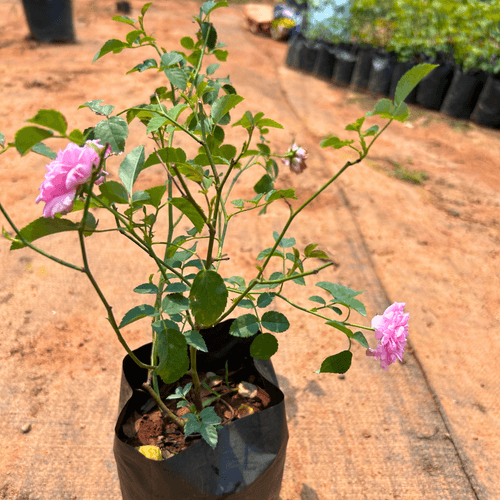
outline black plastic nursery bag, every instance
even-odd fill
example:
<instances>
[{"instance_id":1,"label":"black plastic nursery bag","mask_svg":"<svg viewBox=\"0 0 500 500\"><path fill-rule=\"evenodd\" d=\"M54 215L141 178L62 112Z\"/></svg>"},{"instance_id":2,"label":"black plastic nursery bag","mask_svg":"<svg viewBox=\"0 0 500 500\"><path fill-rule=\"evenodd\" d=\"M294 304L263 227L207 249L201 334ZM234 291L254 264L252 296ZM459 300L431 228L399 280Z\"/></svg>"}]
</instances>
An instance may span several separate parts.
<instances>
[{"instance_id":1,"label":"black plastic nursery bag","mask_svg":"<svg viewBox=\"0 0 500 500\"><path fill-rule=\"evenodd\" d=\"M291 38L289 44L289 48L287 56L287 60L286 62L288 66L299 69L300 63L300 54L303 46L306 40L300 35L296 35Z\"/></svg>"},{"instance_id":2,"label":"black plastic nursery bag","mask_svg":"<svg viewBox=\"0 0 500 500\"><path fill-rule=\"evenodd\" d=\"M324 78L331 79L333 75L334 68L335 62L335 51L333 46L325 43L321 43L319 47L318 53L315 61L315 65L313 69L313 73L318 76Z\"/></svg>"},{"instance_id":3,"label":"black plastic nursery bag","mask_svg":"<svg viewBox=\"0 0 500 500\"><path fill-rule=\"evenodd\" d=\"M416 98L416 102L429 109L439 110L445 98L452 81L454 72L454 67L444 56L440 56L427 62L440 65L435 68L419 82Z\"/></svg>"},{"instance_id":4,"label":"black plastic nursery bag","mask_svg":"<svg viewBox=\"0 0 500 500\"><path fill-rule=\"evenodd\" d=\"M388 52L373 54L372 62L368 84L368 89L373 92L385 95L389 95L391 81L395 65L394 56L393 58Z\"/></svg>"},{"instance_id":5,"label":"black plastic nursery bag","mask_svg":"<svg viewBox=\"0 0 500 500\"><path fill-rule=\"evenodd\" d=\"M299 58L299 68L305 71L312 73L314 69L317 56L318 56L320 46L321 46L318 42L311 40L306 40L304 44L302 45Z\"/></svg>"},{"instance_id":6,"label":"black plastic nursery bag","mask_svg":"<svg viewBox=\"0 0 500 500\"><path fill-rule=\"evenodd\" d=\"M471 115L471 119L482 125L496 128L500 127L500 75L494 75L490 74L484 87L480 95L477 103Z\"/></svg>"},{"instance_id":7,"label":"black plastic nursery bag","mask_svg":"<svg viewBox=\"0 0 500 500\"><path fill-rule=\"evenodd\" d=\"M351 80L353 69L356 62L356 55L349 50L348 48L338 47L335 52L335 56L336 58L333 79L335 81L342 84L349 85Z\"/></svg>"},{"instance_id":8,"label":"black plastic nursery bag","mask_svg":"<svg viewBox=\"0 0 500 500\"><path fill-rule=\"evenodd\" d=\"M124 357L118 419L115 427L114 450L123 500L278 500L284 468L288 434L283 393L279 388L272 362L252 358L249 354L249 347L254 337L242 338L231 336L228 332L232 319L213 328L201 331L209 353L197 352L197 367L199 372L214 371L224 368L226 358L229 362L229 372L241 366L255 367L257 374L263 377L255 383L262 386L272 399L266 409L232 422L218 430L218 442L214 451L203 439L176 455L164 461L150 460L119 438L123 436L122 425L135 410L139 410L150 398L148 393L138 391L147 378L147 371L139 368L129 356ZM133 352L144 363L150 362L152 344L147 344Z\"/></svg>"},{"instance_id":9,"label":"black plastic nursery bag","mask_svg":"<svg viewBox=\"0 0 500 500\"><path fill-rule=\"evenodd\" d=\"M72 4L71 0L22 0L25 13L32 37L43 42L63 42L74 41L74 37L72 13Z\"/></svg>"},{"instance_id":10,"label":"black plastic nursery bag","mask_svg":"<svg viewBox=\"0 0 500 500\"><path fill-rule=\"evenodd\" d=\"M371 47L364 47L359 50L357 57L357 60L354 67L352 76L351 83L358 87L367 88L372 64L372 60L374 53L374 49Z\"/></svg>"}]
</instances>

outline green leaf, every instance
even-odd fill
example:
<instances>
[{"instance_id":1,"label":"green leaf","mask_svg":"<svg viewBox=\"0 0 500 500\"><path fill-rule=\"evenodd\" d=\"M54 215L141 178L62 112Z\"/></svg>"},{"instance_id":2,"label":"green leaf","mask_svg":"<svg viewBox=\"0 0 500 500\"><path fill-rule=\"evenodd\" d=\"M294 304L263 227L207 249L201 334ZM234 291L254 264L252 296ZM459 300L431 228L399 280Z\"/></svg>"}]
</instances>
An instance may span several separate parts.
<instances>
[{"instance_id":1,"label":"green leaf","mask_svg":"<svg viewBox=\"0 0 500 500\"><path fill-rule=\"evenodd\" d=\"M378 125L374 125L368 129L364 132L362 134L363 137L371 136L375 136L378 133L379 127Z\"/></svg>"},{"instance_id":2,"label":"green leaf","mask_svg":"<svg viewBox=\"0 0 500 500\"><path fill-rule=\"evenodd\" d=\"M191 165L186 163L184 164L179 164L178 169L180 173L190 180L197 183L201 183L203 180L203 170L196 165Z\"/></svg>"},{"instance_id":3,"label":"green leaf","mask_svg":"<svg viewBox=\"0 0 500 500\"><path fill-rule=\"evenodd\" d=\"M175 282L177 283L172 283L168 284L164 291L164 292L169 293L181 293L186 291L190 289L189 288L185 283L179 282Z\"/></svg>"},{"instance_id":4,"label":"green leaf","mask_svg":"<svg viewBox=\"0 0 500 500\"><path fill-rule=\"evenodd\" d=\"M240 307L248 309L252 309L254 308L254 304L252 300L250 299L244 298L246 299L242 299L238 304L238 307Z\"/></svg>"},{"instance_id":5,"label":"green leaf","mask_svg":"<svg viewBox=\"0 0 500 500\"><path fill-rule=\"evenodd\" d=\"M299 277L298 277L292 280L293 282L303 286L306 286L306 284L305 280L303 276ZM292 276L294 276L300 274L296 271L294 272L293 272Z\"/></svg>"},{"instance_id":6,"label":"green leaf","mask_svg":"<svg viewBox=\"0 0 500 500\"><path fill-rule=\"evenodd\" d=\"M143 304L133 308L126 313L123 318L118 328L121 328L134 322L147 316L153 317L158 314L156 310L152 305Z\"/></svg>"},{"instance_id":7,"label":"green leaf","mask_svg":"<svg viewBox=\"0 0 500 500\"><path fill-rule=\"evenodd\" d=\"M201 28L203 39L206 43L206 46L210 49L214 49L217 41L217 32L212 23L202 22L201 24Z\"/></svg>"},{"instance_id":8,"label":"green leaf","mask_svg":"<svg viewBox=\"0 0 500 500\"><path fill-rule=\"evenodd\" d=\"M233 108L242 101L245 99L238 95L224 95L218 99L213 105L211 111L211 117L215 125Z\"/></svg>"},{"instance_id":9,"label":"green leaf","mask_svg":"<svg viewBox=\"0 0 500 500\"><path fill-rule=\"evenodd\" d=\"M353 309L357 311L360 315L366 316L366 310L363 304L358 300L354 298L356 296L364 292L362 291L356 291L339 284L335 284L328 282L320 282L316 284L316 285L331 293L337 303Z\"/></svg>"},{"instance_id":10,"label":"green leaf","mask_svg":"<svg viewBox=\"0 0 500 500\"><path fill-rule=\"evenodd\" d=\"M125 120L117 116L111 116L108 120L104 120L97 123L94 132L95 138L101 140L101 144L109 143L113 153L119 153L124 151L125 147L125 140L129 133L128 126Z\"/></svg>"},{"instance_id":11,"label":"green leaf","mask_svg":"<svg viewBox=\"0 0 500 500\"><path fill-rule=\"evenodd\" d=\"M129 194L132 194L133 186L137 178L143 167L145 159L145 149L143 145L141 145L132 150L125 158L120 165L119 170L119 176Z\"/></svg>"},{"instance_id":12,"label":"green leaf","mask_svg":"<svg viewBox=\"0 0 500 500\"><path fill-rule=\"evenodd\" d=\"M268 359L276 353L278 349L278 341L275 336L269 333L262 333L255 338L252 343L250 347L250 354L252 357L264 360Z\"/></svg>"},{"instance_id":13,"label":"green leaf","mask_svg":"<svg viewBox=\"0 0 500 500\"><path fill-rule=\"evenodd\" d=\"M144 191L138 191L134 192L131 198L131 206L135 208L139 208L145 205L146 201L149 201L150 198L149 194ZM154 213L147 216L150 217L154 217Z\"/></svg>"},{"instance_id":14,"label":"green leaf","mask_svg":"<svg viewBox=\"0 0 500 500\"><path fill-rule=\"evenodd\" d=\"M187 352L187 344L185 336L177 330L173 329L166 329L157 338L159 364L156 372L160 376L164 383L169 384L175 382L183 376L189 370L189 360Z\"/></svg>"},{"instance_id":15,"label":"green leaf","mask_svg":"<svg viewBox=\"0 0 500 500\"><path fill-rule=\"evenodd\" d=\"M311 251L308 257L312 258L329 259L329 257L324 251L320 250L315 250Z\"/></svg>"},{"instance_id":16,"label":"green leaf","mask_svg":"<svg viewBox=\"0 0 500 500\"><path fill-rule=\"evenodd\" d=\"M291 189L282 190L278 190L271 193L266 196L266 201L268 204L271 203L276 200L281 199L298 199L296 198L294 189L289 188Z\"/></svg>"},{"instance_id":17,"label":"green leaf","mask_svg":"<svg viewBox=\"0 0 500 500\"><path fill-rule=\"evenodd\" d=\"M182 47L188 50L193 50L195 46L194 42L192 38L187 36L182 38L181 38L180 42Z\"/></svg>"},{"instance_id":18,"label":"green leaf","mask_svg":"<svg viewBox=\"0 0 500 500\"><path fill-rule=\"evenodd\" d=\"M205 352L209 352L208 351L206 344L202 336L198 331L194 330L189 330L184 332L184 335L188 344L194 347L198 350Z\"/></svg>"},{"instance_id":19,"label":"green leaf","mask_svg":"<svg viewBox=\"0 0 500 500\"><path fill-rule=\"evenodd\" d=\"M222 1L216 2L212 0L211 0L204 2L201 9L207 15L211 13L214 10L221 7L226 7L228 6L228 2L224 0Z\"/></svg>"},{"instance_id":20,"label":"green leaf","mask_svg":"<svg viewBox=\"0 0 500 500\"><path fill-rule=\"evenodd\" d=\"M260 294L257 300L257 306L261 308L263 308L267 307L271 304L275 297L275 293L271 292L265 292L261 294Z\"/></svg>"},{"instance_id":21,"label":"green leaf","mask_svg":"<svg viewBox=\"0 0 500 500\"><path fill-rule=\"evenodd\" d=\"M290 325L288 320L283 314L276 311L267 311L262 317L261 322L263 327L273 332L279 333L288 330Z\"/></svg>"},{"instance_id":22,"label":"green leaf","mask_svg":"<svg viewBox=\"0 0 500 500\"><path fill-rule=\"evenodd\" d=\"M58 132L64 136L67 130L67 124L66 120L62 114L58 111L51 109L40 109L34 117L26 121L34 124L43 126L49 128Z\"/></svg>"},{"instance_id":23,"label":"green leaf","mask_svg":"<svg viewBox=\"0 0 500 500\"><path fill-rule=\"evenodd\" d=\"M369 349L369 345L365 337L362 332L359 331L354 333L352 338L355 340L364 347Z\"/></svg>"},{"instance_id":24,"label":"green leaf","mask_svg":"<svg viewBox=\"0 0 500 500\"><path fill-rule=\"evenodd\" d=\"M409 109L406 103L403 102L393 111L392 116L393 119L402 122L406 121L409 115Z\"/></svg>"},{"instance_id":25,"label":"green leaf","mask_svg":"<svg viewBox=\"0 0 500 500\"><path fill-rule=\"evenodd\" d=\"M110 202L122 204L128 204L128 195L127 191L122 184L116 181L106 181L98 187L102 195L106 197Z\"/></svg>"},{"instance_id":26,"label":"green leaf","mask_svg":"<svg viewBox=\"0 0 500 500\"><path fill-rule=\"evenodd\" d=\"M140 294L155 294L158 292L158 288L155 284L151 283L146 283L140 285L136 287L133 291Z\"/></svg>"},{"instance_id":27,"label":"green leaf","mask_svg":"<svg viewBox=\"0 0 500 500\"><path fill-rule=\"evenodd\" d=\"M262 118L257 122L257 126L262 127L272 127L274 128L283 129L283 126L279 123L271 119L267 118Z\"/></svg>"},{"instance_id":28,"label":"green leaf","mask_svg":"<svg viewBox=\"0 0 500 500\"><path fill-rule=\"evenodd\" d=\"M175 68L165 68L164 72L166 76L172 85L180 89L180 90L184 90L187 88L188 76L186 72L183 69L174 67Z\"/></svg>"},{"instance_id":29,"label":"green leaf","mask_svg":"<svg viewBox=\"0 0 500 500\"><path fill-rule=\"evenodd\" d=\"M347 372L351 365L352 359L352 353L349 351L343 351L335 355L329 357L324 360L319 371L318 369L315 373L335 373L342 374Z\"/></svg>"},{"instance_id":30,"label":"green leaf","mask_svg":"<svg viewBox=\"0 0 500 500\"><path fill-rule=\"evenodd\" d=\"M132 73L136 71L142 72L148 69L153 68L157 68L157 61L154 59L148 59L141 63L140 63L133 68L133 69L128 71L126 74L128 74Z\"/></svg>"},{"instance_id":31,"label":"green leaf","mask_svg":"<svg viewBox=\"0 0 500 500\"><path fill-rule=\"evenodd\" d=\"M337 137L330 137L320 142L320 146L324 148L330 146L331 146L335 149L340 149L345 146L353 143L355 141L353 140L347 140L343 141L341 140Z\"/></svg>"},{"instance_id":32,"label":"green leaf","mask_svg":"<svg viewBox=\"0 0 500 500\"><path fill-rule=\"evenodd\" d=\"M112 112L114 110L114 106L110 105L102 105L99 103L103 102L103 99L89 101L78 107L78 109L87 107L92 110L95 114L103 116L109 116Z\"/></svg>"},{"instance_id":33,"label":"green leaf","mask_svg":"<svg viewBox=\"0 0 500 500\"><path fill-rule=\"evenodd\" d=\"M373 111L366 113L367 117L378 115L385 119L391 119L392 117L393 103L388 99L380 99L377 103Z\"/></svg>"},{"instance_id":34,"label":"green leaf","mask_svg":"<svg viewBox=\"0 0 500 500\"><path fill-rule=\"evenodd\" d=\"M296 240L293 238L285 238L283 237L278 245L283 248L289 248L293 247L296 243ZM279 237L279 235L275 230L273 233L274 240L277 241Z\"/></svg>"},{"instance_id":35,"label":"green leaf","mask_svg":"<svg viewBox=\"0 0 500 500\"><path fill-rule=\"evenodd\" d=\"M126 36L126 40L129 45L132 45L135 41L138 38L145 33L144 32L142 29L137 29L130 31Z\"/></svg>"},{"instance_id":36,"label":"green leaf","mask_svg":"<svg viewBox=\"0 0 500 500\"><path fill-rule=\"evenodd\" d=\"M167 319L162 319L164 320L159 320L152 323L152 327L155 332L159 334L161 334L164 330L169 329L175 329L179 331L179 326L174 321Z\"/></svg>"},{"instance_id":37,"label":"green leaf","mask_svg":"<svg viewBox=\"0 0 500 500\"><path fill-rule=\"evenodd\" d=\"M225 310L228 296L228 292L223 279L217 272L210 270L201 270L196 276L193 281L190 293L190 306L197 324L208 326L212 325Z\"/></svg>"},{"instance_id":38,"label":"green leaf","mask_svg":"<svg viewBox=\"0 0 500 500\"><path fill-rule=\"evenodd\" d=\"M77 145L82 146L85 141L85 137L83 133L78 129L73 129L70 133L68 137L70 141L71 141L77 144Z\"/></svg>"},{"instance_id":39,"label":"green leaf","mask_svg":"<svg viewBox=\"0 0 500 500\"><path fill-rule=\"evenodd\" d=\"M149 3L144 4L141 10L141 14L143 17L148 10L152 4L152 2L147 2Z\"/></svg>"},{"instance_id":40,"label":"green leaf","mask_svg":"<svg viewBox=\"0 0 500 500\"><path fill-rule=\"evenodd\" d=\"M201 434L203 438L212 448L213 449L215 449L217 445L218 439L217 429L212 425L202 425L200 431ZM214 409L211 407L209 407L205 409Z\"/></svg>"},{"instance_id":41,"label":"green leaf","mask_svg":"<svg viewBox=\"0 0 500 500\"><path fill-rule=\"evenodd\" d=\"M258 333L260 327L258 318L252 314L245 314L235 319L231 325L229 331L230 334L237 337L250 337Z\"/></svg>"},{"instance_id":42,"label":"green leaf","mask_svg":"<svg viewBox=\"0 0 500 500\"><path fill-rule=\"evenodd\" d=\"M267 248L260 252L258 256L257 255L257 260L262 260L268 256L271 252L272 248ZM273 256L275 256L280 257L284 259L284 257L283 253L277 250L275 250L272 255Z\"/></svg>"},{"instance_id":43,"label":"green leaf","mask_svg":"<svg viewBox=\"0 0 500 500\"><path fill-rule=\"evenodd\" d=\"M406 98L424 77L439 65L423 63L415 66L405 73L398 82L396 88L394 100L396 108L403 103Z\"/></svg>"},{"instance_id":44,"label":"green leaf","mask_svg":"<svg viewBox=\"0 0 500 500\"><path fill-rule=\"evenodd\" d=\"M47 146L44 143L40 142L31 148L31 151L51 159L54 160L57 158L57 154L54 152Z\"/></svg>"},{"instance_id":45,"label":"green leaf","mask_svg":"<svg viewBox=\"0 0 500 500\"><path fill-rule=\"evenodd\" d=\"M207 74L208 75L212 75L220 66L220 64L216 63L209 65L206 70Z\"/></svg>"},{"instance_id":46,"label":"green leaf","mask_svg":"<svg viewBox=\"0 0 500 500\"><path fill-rule=\"evenodd\" d=\"M112 20L123 23L128 24L133 26L134 25L136 21L126 16L117 15L112 17Z\"/></svg>"},{"instance_id":47,"label":"green leaf","mask_svg":"<svg viewBox=\"0 0 500 500\"><path fill-rule=\"evenodd\" d=\"M360 131L363 124L366 118L364 117L360 117L362 118L357 119L355 123L347 125L345 129L345 130L352 131Z\"/></svg>"},{"instance_id":48,"label":"green leaf","mask_svg":"<svg viewBox=\"0 0 500 500\"><path fill-rule=\"evenodd\" d=\"M66 231L74 231L78 230L78 225L69 220L60 218L48 218L42 217L35 220L20 230L20 234L30 243L42 237ZM9 250L14 250L26 247L26 245L20 240L14 239Z\"/></svg>"},{"instance_id":49,"label":"green leaf","mask_svg":"<svg viewBox=\"0 0 500 500\"><path fill-rule=\"evenodd\" d=\"M172 51L167 53L162 54L161 59L161 67L163 67L167 68L171 66L175 65L184 60L184 58L180 53Z\"/></svg>"},{"instance_id":50,"label":"green leaf","mask_svg":"<svg viewBox=\"0 0 500 500\"><path fill-rule=\"evenodd\" d=\"M92 61L92 63L96 62L100 58L110 52L117 53L121 52L128 45L120 40L115 39L111 39L106 41L102 48L97 52Z\"/></svg>"},{"instance_id":51,"label":"green leaf","mask_svg":"<svg viewBox=\"0 0 500 500\"><path fill-rule=\"evenodd\" d=\"M180 293L173 293L164 297L162 301L162 311L169 315L173 315L189 309L189 298L185 297Z\"/></svg>"},{"instance_id":52,"label":"green leaf","mask_svg":"<svg viewBox=\"0 0 500 500\"><path fill-rule=\"evenodd\" d=\"M268 193L269 191L273 190L274 186L273 179L267 174L265 174L254 186L253 188L255 192L260 194L264 193Z\"/></svg>"},{"instance_id":53,"label":"green leaf","mask_svg":"<svg viewBox=\"0 0 500 500\"><path fill-rule=\"evenodd\" d=\"M246 202L242 199L239 199L231 201L231 204L238 208L244 208L244 203Z\"/></svg>"},{"instance_id":54,"label":"green leaf","mask_svg":"<svg viewBox=\"0 0 500 500\"><path fill-rule=\"evenodd\" d=\"M200 416L203 422L203 424L208 425L216 425L220 423L221 421L220 417L216 414L215 409L212 407L207 407L201 411L199 416Z\"/></svg>"},{"instance_id":55,"label":"green leaf","mask_svg":"<svg viewBox=\"0 0 500 500\"><path fill-rule=\"evenodd\" d=\"M43 140L49 137L53 137L53 132L48 130L37 127L31 126L27 126L22 128L16 132L15 137L15 144L17 149L19 153L23 156L29 152L31 148L39 143Z\"/></svg>"},{"instance_id":56,"label":"green leaf","mask_svg":"<svg viewBox=\"0 0 500 500\"><path fill-rule=\"evenodd\" d=\"M335 328L341 331L347 335L352 338L353 334L353 332L347 327L343 324L332 320L333 321L330 321L326 322L326 324Z\"/></svg>"},{"instance_id":57,"label":"green leaf","mask_svg":"<svg viewBox=\"0 0 500 500\"><path fill-rule=\"evenodd\" d=\"M155 207L155 208L159 208L163 196L166 191L167 187L166 185L160 185L144 190L149 194L150 198L149 201L146 201L145 204L151 205Z\"/></svg>"},{"instance_id":58,"label":"green leaf","mask_svg":"<svg viewBox=\"0 0 500 500\"><path fill-rule=\"evenodd\" d=\"M240 289L244 289L246 288L246 284L244 278L239 276L235 276L228 278L226 278L223 280L239 288Z\"/></svg>"},{"instance_id":59,"label":"green leaf","mask_svg":"<svg viewBox=\"0 0 500 500\"><path fill-rule=\"evenodd\" d=\"M224 62L227 60L228 52L229 51L217 49L213 51L213 56L214 54L217 59L218 60Z\"/></svg>"},{"instance_id":60,"label":"green leaf","mask_svg":"<svg viewBox=\"0 0 500 500\"><path fill-rule=\"evenodd\" d=\"M309 297L309 301L310 300L317 303L324 305L326 305L326 301L321 297L316 295L314 296Z\"/></svg>"},{"instance_id":61,"label":"green leaf","mask_svg":"<svg viewBox=\"0 0 500 500\"><path fill-rule=\"evenodd\" d=\"M186 215L196 228L197 232L201 232L203 228L204 224L204 219L192 204L187 200L183 198L172 198L169 203L170 203L178 209L185 215Z\"/></svg>"}]
</instances>

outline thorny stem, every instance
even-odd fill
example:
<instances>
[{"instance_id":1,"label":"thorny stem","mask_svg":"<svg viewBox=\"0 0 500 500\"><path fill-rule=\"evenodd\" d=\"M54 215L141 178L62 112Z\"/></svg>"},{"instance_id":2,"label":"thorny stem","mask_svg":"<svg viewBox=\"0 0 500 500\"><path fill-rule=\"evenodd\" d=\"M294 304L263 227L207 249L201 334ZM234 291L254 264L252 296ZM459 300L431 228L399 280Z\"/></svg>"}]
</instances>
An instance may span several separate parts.
<instances>
[{"instance_id":1,"label":"thorny stem","mask_svg":"<svg viewBox=\"0 0 500 500\"><path fill-rule=\"evenodd\" d=\"M170 419L176 423L181 430L184 430L185 422L181 418L177 417L174 413L169 410L163 402L160 397L151 386L145 383L141 386L148 391L160 408Z\"/></svg>"},{"instance_id":2,"label":"thorny stem","mask_svg":"<svg viewBox=\"0 0 500 500\"><path fill-rule=\"evenodd\" d=\"M194 390L195 395L194 396L194 402L197 412L200 413L203 409L201 398L201 386L199 378L197 371L196 362L196 351L197 353L196 347L190 346L190 355L191 367L190 372L193 380Z\"/></svg>"}]
</instances>

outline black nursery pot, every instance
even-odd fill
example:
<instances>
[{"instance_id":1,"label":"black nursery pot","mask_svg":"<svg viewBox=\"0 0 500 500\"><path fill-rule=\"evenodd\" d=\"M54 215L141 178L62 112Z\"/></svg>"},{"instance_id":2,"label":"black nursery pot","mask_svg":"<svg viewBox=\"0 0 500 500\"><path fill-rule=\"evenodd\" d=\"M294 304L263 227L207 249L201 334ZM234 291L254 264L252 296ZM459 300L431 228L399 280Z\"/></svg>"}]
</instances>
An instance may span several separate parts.
<instances>
[{"instance_id":1,"label":"black nursery pot","mask_svg":"<svg viewBox=\"0 0 500 500\"><path fill-rule=\"evenodd\" d=\"M419 82L416 98L416 102L429 109L439 110L445 98L452 81L454 72L454 66L443 58L438 58L436 59L431 59L429 62L433 64L439 64L438 68L435 68Z\"/></svg>"},{"instance_id":2,"label":"black nursery pot","mask_svg":"<svg viewBox=\"0 0 500 500\"><path fill-rule=\"evenodd\" d=\"M355 51L346 44L340 44L335 51L335 65L333 75L333 80L338 83L346 85L350 84L353 71L356 60Z\"/></svg>"},{"instance_id":3,"label":"black nursery pot","mask_svg":"<svg viewBox=\"0 0 500 500\"><path fill-rule=\"evenodd\" d=\"M287 66L292 67L299 68L299 56L300 50L304 40L300 35L296 35L291 38L289 42L289 48L286 61Z\"/></svg>"},{"instance_id":4,"label":"black nursery pot","mask_svg":"<svg viewBox=\"0 0 500 500\"><path fill-rule=\"evenodd\" d=\"M480 70L471 70L464 74L458 67L454 76L447 94L442 104L441 111L453 117L466 119L469 118L478 100L480 94L487 80L487 73Z\"/></svg>"},{"instance_id":5,"label":"black nursery pot","mask_svg":"<svg viewBox=\"0 0 500 500\"><path fill-rule=\"evenodd\" d=\"M357 59L352 74L351 83L356 86L362 88L367 88L369 79L372 62L373 55L375 50L371 47L364 47L359 50L357 55Z\"/></svg>"},{"instance_id":6,"label":"black nursery pot","mask_svg":"<svg viewBox=\"0 0 500 500\"><path fill-rule=\"evenodd\" d=\"M242 366L246 369L255 369L258 384L262 386L272 399L266 409L232 422L218 430L218 442L214 451L204 440L200 440L178 454L166 460L156 461L147 458L125 442L122 425L134 411L139 411L151 399L148 393L139 390L147 378L147 370L140 369L128 355L124 358L120 393L119 416L115 427L114 452L123 500L278 500L282 482L288 438L288 431L283 394L279 387L272 362L252 358L249 353L250 344L255 336L248 338L237 338L228 333L231 320L222 323L213 328L201 331L209 352L197 352L197 368L199 372L216 371L224 367L227 359L230 372ZM143 362L150 363L152 343L135 350L134 354Z\"/></svg>"},{"instance_id":7,"label":"black nursery pot","mask_svg":"<svg viewBox=\"0 0 500 500\"><path fill-rule=\"evenodd\" d=\"M25 13L32 37L43 42L74 42L74 35L72 13L72 2L69 0L22 0Z\"/></svg>"},{"instance_id":8,"label":"black nursery pot","mask_svg":"<svg viewBox=\"0 0 500 500\"><path fill-rule=\"evenodd\" d=\"M395 56L384 51L381 51L373 55L371 64L371 68L368 83L368 88L370 91L388 96L390 91L391 81L395 66Z\"/></svg>"},{"instance_id":9,"label":"black nursery pot","mask_svg":"<svg viewBox=\"0 0 500 500\"><path fill-rule=\"evenodd\" d=\"M313 72L316 76L328 79L332 79L335 63L335 48L329 44L321 43L319 47L318 52L313 70Z\"/></svg>"},{"instance_id":10,"label":"black nursery pot","mask_svg":"<svg viewBox=\"0 0 500 500\"><path fill-rule=\"evenodd\" d=\"M496 128L500 128L500 75L495 75L489 74L485 85L478 99L476 106L473 111L470 118L480 124L483 125Z\"/></svg>"},{"instance_id":11,"label":"black nursery pot","mask_svg":"<svg viewBox=\"0 0 500 500\"><path fill-rule=\"evenodd\" d=\"M390 89L389 93L389 97L394 100L397 85L402 76L410 69L418 64L417 62L398 62L396 65L392 76ZM415 103L418 84L410 93L406 98L404 102L409 103Z\"/></svg>"},{"instance_id":12,"label":"black nursery pot","mask_svg":"<svg viewBox=\"0 0 500 500\"><path fill-rule=\"evenodd\" d=\"M318 42L311 40L306 40L302 45L300 50L299 61L299 69L312 73L314 69L317 56L318 56L320 46L321 46Z\"/></svg>"}]
</instances>

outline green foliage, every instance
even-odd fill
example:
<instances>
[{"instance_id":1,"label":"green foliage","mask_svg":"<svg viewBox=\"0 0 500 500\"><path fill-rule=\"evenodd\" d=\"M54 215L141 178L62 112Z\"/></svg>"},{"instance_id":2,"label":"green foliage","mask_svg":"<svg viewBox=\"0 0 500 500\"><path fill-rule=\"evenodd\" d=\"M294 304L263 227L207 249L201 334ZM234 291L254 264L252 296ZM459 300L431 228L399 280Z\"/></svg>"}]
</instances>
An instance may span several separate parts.
<instances>
[{"instance_id":1,"label":"green foliage","mask_svg":"<svg viewBox=\"0 0 500 500\"><path fill-rule=\"evenodd\" d=\"M347 372L351 365L352 359L352 353L349 351L343 351L335 355L330 356L324 360L322 364L320 369L314 373L333 373L342 374Z\"/></svg>"},{"instance_id":2,"label":"green foliage","mask_svg":"<svg viewBox=\"0 0 500 500\"><path fill-rule=\"evenodd\" d=\"M190 298L190 307L197 324L205 326L211 326L216 320L224 311L227 303L228 293L222 277L215 271L202 269L196 276L191 287Z\"/></svg>"}]
</instances>

